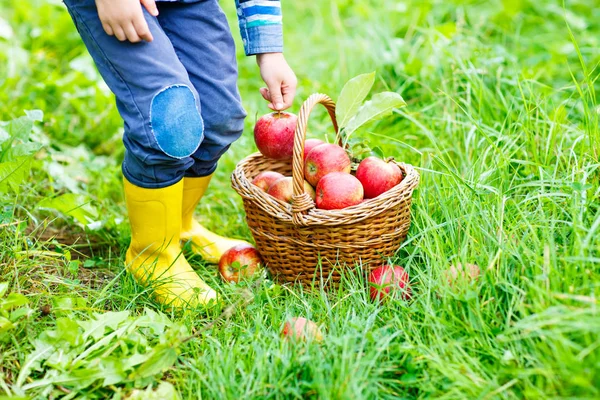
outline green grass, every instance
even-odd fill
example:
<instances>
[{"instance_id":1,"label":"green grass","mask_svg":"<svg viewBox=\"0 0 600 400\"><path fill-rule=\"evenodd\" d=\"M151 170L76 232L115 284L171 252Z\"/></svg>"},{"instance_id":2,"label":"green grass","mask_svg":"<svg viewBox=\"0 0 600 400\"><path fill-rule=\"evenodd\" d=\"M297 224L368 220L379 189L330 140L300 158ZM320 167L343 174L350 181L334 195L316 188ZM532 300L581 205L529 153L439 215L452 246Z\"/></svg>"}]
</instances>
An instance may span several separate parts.
<instances>
[{"instance_id":1,"label":"green grass","mask_svg":"<svg viewBox=\"0 0 600 400\"><path fill-rule=\"evenodd\" d=\"M411 230L394 260L408 269L414 293L412 301L393 300L381 305L370 303L361 275L350 275L337 292L277 285L268 280L231 287L219 281L214 268L197 259L190 260L200 274L223 294L226 302L213 309L176 315L165 311L168 321L144 310L160 310L123 270L124 251L129 240L119 165L122 155L120 120L111 96L103 86L63 6L57 1L0 2L0 23L12 26L12 35L0 28L0 120L11 120L35 108L45 112L32 134L33 140L44 144L17 190L0 194L0 282L7 282L6 293L0 297L0 395L36 398L124 398L135 388L151 390L161 382L170 382L182 398L479 398L483 399L600 398L600 106L598 102L600 52L600 9L594 1L389 1L284 2L286 57L298 76L299 87L293 113L310 93L321 92L336 98L345 82L360 73L377 71L374 91L391 90L402 94L409 106L354 134L389 155L418 167L422 180L413 197ZM223 158L206 198L197 209L199 220L219 232L251 240L240 198L230 186L229 176L239 160L255 150L251 132L255 117L268 111L257 90L261 85L254 58L244 58L238 45L241 95L249 115L244 135ZM278 336L284 320L299 314L320 323L325 335L324 343L288 343ZM449 287L442 273L456 262L478 263L483 272L478 282ZM54 359L29 364L40 342L62 349L66 360L95 345L73 368ZM332 129L321 109L310 119L309 136L332 138ZM125 309L130 318L109 326L96 338L83 335L84 326L117 317ZM119 375L119 362L134 356L146 360L145 368ZM239 44L233 4L223 2ZM94 372L101 378L84 381ZM103 380L114 373L114 383Z\"/></svg>"}]
</instances>

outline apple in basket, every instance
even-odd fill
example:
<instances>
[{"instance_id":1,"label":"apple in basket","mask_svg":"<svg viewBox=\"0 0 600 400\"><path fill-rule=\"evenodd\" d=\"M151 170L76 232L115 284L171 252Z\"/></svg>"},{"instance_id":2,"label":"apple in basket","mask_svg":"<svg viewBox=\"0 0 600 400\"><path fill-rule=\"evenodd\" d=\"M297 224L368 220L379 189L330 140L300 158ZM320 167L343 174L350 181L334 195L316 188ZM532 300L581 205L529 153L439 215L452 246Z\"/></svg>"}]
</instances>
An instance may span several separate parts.
<instances>
[{"instance_id":1,"label":"apple in basket","mask_svg":"<svg viewBox=\"0 0 600 400\"><path fill-rule=\"evenodd\" d=\"M404 177L401 169L393 162L387 162L375 156L370 156L361 161L356 171L356 176L362 184L364 189L364 197L368 199L376 197L392 188L401 182Z\"/></svg>"},{"instance_id":2,"label":"apple in basket","mask_svg":"<svg viewBox=\"0 0 600 400\"><path fill-rule=\"evenodd\" d=\"M303 317L294 317L285 322L280 335L288 339L314 340L320 343L323 339L323 335L316 323Z\"/></svg>"},{"instance_id":3,"label":"apple in basket","mask_svg":"<svg viewBox=\"0 0 600 400\"><path fill-rule=\"evenodd\" d=\"M260 270L264 264L259 253L256 248L251 245L246 243L242 243L230 248L224 252L219 261L218 268L220 275L225 281L234 282L239 282L241 279L250 277Z\"/></svg>"},{"instance_id":4,"label":"apple in basket","mask_svg":"<svg viewBox=\"0 0 600 400\"><path fill-rule=\"evenodd\" d=\"M316 207L320 209L332 210L335 209L341 209L361 203L363 200L363 187L359 180L354 176L348 173L342 172L331 172L320 179L316 188Z\"/></svg>"},{"instance_id":5,"label":"apple in basket","mask_svg":"<svg viewBox=\"0 0 600 400\"><path fill-rule=\"evenodd\" d=\"M411 298L411 289L409 285L409 278L408 274L403 267L389 264L386 264L371 271L368 280L371 300L375 301L377 300L381 301L391 294L399 292L404 300L407 300Z\"/></svg>"},{"instance_id":6,"label":"apple in basket","mask_svg":"<svg viewBox=\"0 0 600 400\"><path fill-rule=\"evenodd\" d=\"M267 192L270 195L284 202L291 204L293 195L293 177L283 177L274 182L270 187ZM315 201L315 191L311 185L306 181L304 181L304 191Z\"/></svg>"},{"instance_id":7,"label":"apple in basket","mask_svg":"<svg viewBox=\"0 0 600 400\"><path fill-rule=\"evenodd\" d=\"M315 147L321 144L325 144L325 142L319 139L312 138L306 140L304 146L304 160L306 160L306 158L309 152Z\"/></svg>"},{"instance_id":8,"label":"apple in basket","mask_svg":"<svg viewBox=\"0 0 600 400\"><path fill-rule=\"evenodd\" d=\"M297 115L286 112L274 112L265 115L258 119L254 128L254 138L257 148L265 157L277 160L284 160L292 158L294 137L297 119Z\"/></svg>"},{"instance_id":9,"label":"apple in basket","mask_svg":"<svg viewBox=\"0 0 600 400\"><path fill-rule=\"evenodd\" d=\"M316 186L319 180L326 175L332 172L341 172L350 173L351 169L351 162L350 158L344 149L340 146L336 144L325 143L316 146L306 155L304 172L305 178L312 186Z\"/></svg>"},{"instance_id":10,"label":"apple in basket","mask_svg":"<svg viewBox=\"0 0 600 400\"><path fill-rule=\"evenodd\" d=\"M279 179L284 177L284 175L280 173L273 171L263 171L254 178L251 183L257 186L266 192L273 183Z\"/></svg>"}]
</instances>

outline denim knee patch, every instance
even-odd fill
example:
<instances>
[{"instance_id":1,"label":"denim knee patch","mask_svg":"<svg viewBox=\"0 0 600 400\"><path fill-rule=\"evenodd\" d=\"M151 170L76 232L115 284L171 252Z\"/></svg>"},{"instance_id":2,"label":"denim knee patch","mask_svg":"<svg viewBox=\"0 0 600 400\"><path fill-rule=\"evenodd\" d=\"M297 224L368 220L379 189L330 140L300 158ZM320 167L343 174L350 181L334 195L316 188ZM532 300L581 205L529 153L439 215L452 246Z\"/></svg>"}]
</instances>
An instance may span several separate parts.
<instances>
[{"instance_id":1,"label":"denim knee patch","mask_svg":"<svg viewBox=\"0 0 600 400\"><path fill-rule=\"evenodd\" d=\"M196 103L195 98L190 88L186 85L181 84L169 86L157 93L151 101L150 118L151 130L161 151L171 157L179 159L188 157L196 151L203 139L203 121Z\"/></svg>"}]
</instances>

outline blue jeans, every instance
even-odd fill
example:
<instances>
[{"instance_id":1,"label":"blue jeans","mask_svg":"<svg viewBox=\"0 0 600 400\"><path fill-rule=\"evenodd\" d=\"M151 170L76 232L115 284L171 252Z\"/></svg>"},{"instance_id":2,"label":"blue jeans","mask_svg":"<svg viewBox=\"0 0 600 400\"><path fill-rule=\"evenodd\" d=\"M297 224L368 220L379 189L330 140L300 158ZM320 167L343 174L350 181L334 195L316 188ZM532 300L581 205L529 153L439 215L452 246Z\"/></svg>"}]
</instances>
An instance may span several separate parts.
<instances>
[{"instance_id":1,"label":"blue jeans","mask_svg":"<svg viewBox=\"0 0 600 400\"><path fill-rule=\"evenodd\" d=\"M225 15L216 0L202 0L193 2L157 3L159 15L155 18L144 10L144 15L154 39L151 43L120 42L116 37L107 35L102 27L94 0L64 0L75 25L104 80L115 95L118 109L124 121L124 144L126 150L122 168L125 178L135 185L146 188L162 188L176 183L185 176L197 177L210 175L216 168L219 159L234 141L241 136L246 113L242 106L237 83L237 66L234 43Z\"/></svg>"}]
</instances>

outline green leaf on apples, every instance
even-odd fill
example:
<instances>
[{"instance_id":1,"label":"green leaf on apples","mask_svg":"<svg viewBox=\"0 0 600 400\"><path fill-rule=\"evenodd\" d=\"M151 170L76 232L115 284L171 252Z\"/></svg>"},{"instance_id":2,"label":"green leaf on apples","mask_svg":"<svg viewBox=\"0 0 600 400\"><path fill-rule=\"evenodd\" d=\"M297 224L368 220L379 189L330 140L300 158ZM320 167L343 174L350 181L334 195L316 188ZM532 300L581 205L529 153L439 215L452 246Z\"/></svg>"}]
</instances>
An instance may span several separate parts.
<instances>
[{"instance_id":1,"label":"green leaf on apples","mask_svg":"<svg viewBox=\"0 0 600 400\"><path fill-rule=\"evenodd\" d=\"M344 129L345 136L347 141L353 132L366 123L382 117L391 113L395 109L406 106L405 102L400 94L393 92L383 92L374 95L371 99L363 104L352 119L347 124Z\"/></svg>"},{"instance_id":2,"label":"green leaf on apples","mask_svg":"<svg viewBox=\"0 0 600 400\"><path fill-rule=\"evenodd\" d=\"M376 146L372 148L371 151L374 155L380 158L384 159L385 157L383 150L378 146Z\"/></svg>"},{"instance_id":3,"label":"green leaf on apples","mask_svg":"<svg viewBox=\"0 0 600 400\"><path fill-rule=\"evenodd\" d=\"M355 77L348 81L343 87L337 102L336 109L336 117L338 124L340 130L346 126L349 121L353 118L374 84L375 72L362 74Z\"/></svg>"},{"instance_id":4,"label":"green leaf on apples","mask_svg":"<svg viewBox=\"0 0 600 400\"><path fill-rule=\"evenodd\" d=\"M353 142L352 141L348 143L349 145L350 151L352 155L352 160L354 163L358 163L371 154L372 152L369 141L365 140Z\"/></svg>"}]
</instances>

